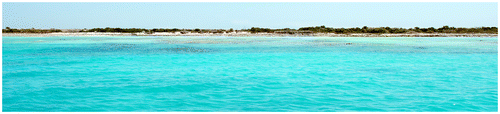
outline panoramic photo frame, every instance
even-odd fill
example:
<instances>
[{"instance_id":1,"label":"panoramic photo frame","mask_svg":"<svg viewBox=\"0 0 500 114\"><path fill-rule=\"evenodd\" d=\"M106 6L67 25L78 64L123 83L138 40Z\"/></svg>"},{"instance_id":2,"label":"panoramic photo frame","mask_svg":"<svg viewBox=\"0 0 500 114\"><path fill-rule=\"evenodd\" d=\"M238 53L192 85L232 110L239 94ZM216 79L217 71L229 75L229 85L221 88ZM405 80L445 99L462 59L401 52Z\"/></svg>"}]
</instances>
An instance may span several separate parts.
<instances>
[{"instance_id":1,"label":"panoramic photo frame","mask_svg":"<svg viewBox=\"0 0 500 114\"><path fill-rule=\"evenodd\" d=\"M2 2L2 112L498 112L498 2L266 2Z\"/></svg>"}]
</instances>

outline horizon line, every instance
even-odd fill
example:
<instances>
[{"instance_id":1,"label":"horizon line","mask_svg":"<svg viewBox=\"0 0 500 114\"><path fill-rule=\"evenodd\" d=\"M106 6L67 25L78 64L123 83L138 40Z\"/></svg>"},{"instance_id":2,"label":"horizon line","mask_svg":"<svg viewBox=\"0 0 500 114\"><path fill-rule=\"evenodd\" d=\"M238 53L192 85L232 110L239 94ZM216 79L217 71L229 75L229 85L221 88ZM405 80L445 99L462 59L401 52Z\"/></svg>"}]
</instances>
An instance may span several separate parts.
<instances>
[{"instance_id":1,"label":"horizon line","mask_svg":"<svg viewBox=\"0 0 500 114\"><path fill-rule=\"evenodd\" d=\"M1 29L8 29L6 28L15 29L85 29L104 28L117 28L136 29L225 29L223 28L188 28L170 27L156 27L150 28L142 27L99 27L81 28L33 28L35 27L29 28L18 28L4 27ZM330 27L322 25L320 26L309 26L297 28L279 28L261 27L252 27L240 29L233 29L236 30L241 30L255 28L275 29L296 29L312 27L316 27L333 28L361 28L365 27L372 28L387 28L385 27L394 28L417 28L415 27L422 28L438 28L436 27L421 27L417 26L413 27L399 27L381 26L376 27L372 26L373 27L368 26L364 26L358 27L359 26L353 27ZM498 26L485 26L467 27L458 27L454 26L445 25L439 27L445 27L445 26L457 28L474 28L491 27L497 27L498 29ZM228 29L232 29L234 28L230 28Z\"/></svg>"}]
</instances>

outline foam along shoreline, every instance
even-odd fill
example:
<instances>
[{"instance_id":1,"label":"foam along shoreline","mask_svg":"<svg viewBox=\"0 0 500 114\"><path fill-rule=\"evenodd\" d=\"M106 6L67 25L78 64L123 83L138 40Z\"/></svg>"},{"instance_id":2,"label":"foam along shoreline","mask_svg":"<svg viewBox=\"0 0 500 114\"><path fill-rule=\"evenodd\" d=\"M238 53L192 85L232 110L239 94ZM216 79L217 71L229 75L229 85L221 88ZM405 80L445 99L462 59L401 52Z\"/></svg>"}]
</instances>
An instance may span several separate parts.
<instances>
[{"instance_id":1,"label":"foam along shoreline","mask_svg":"<svg viewBox=\"0 0 500 114\"><path fill-rule=\"evenodd\" d=\"M66 36L217 36L240 37L250 37L254 36L259 37L498 37L498 34L480 33L415 33L393 34L376 34L366 33L346 34L324 33L300 34L289 34L267 33L254 33L242 32L234 33L236 32L230 33L185 33L183 34L178 32L174 33L170 32L157 32L149 34L145 33L129 33L107 32L81 32L69 33L60 32L56 33L2 33L2 36L25 37L43 37Z\"/></svg>"}]
</instances>

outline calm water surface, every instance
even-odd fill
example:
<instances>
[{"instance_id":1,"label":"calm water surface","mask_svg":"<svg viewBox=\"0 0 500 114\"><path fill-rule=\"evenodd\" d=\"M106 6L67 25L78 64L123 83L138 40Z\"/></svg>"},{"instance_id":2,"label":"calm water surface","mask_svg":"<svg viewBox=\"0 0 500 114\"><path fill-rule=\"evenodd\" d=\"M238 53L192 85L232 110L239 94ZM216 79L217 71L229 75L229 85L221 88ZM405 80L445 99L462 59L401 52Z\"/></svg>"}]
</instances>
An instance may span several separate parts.
<instances>
[{"instance_id":1,"label":"calm water surface","mask_svg":"<svg viewBox=\"0 0 500 114\"><path fill-rule=\"evenodd\" d=\"M307 38L231 37L57 37L3 37L2 74L3 90L2 109L7 112L46 111L264 111L497 111L498 81L497 38Z\"/></svg>"}]
</instances>

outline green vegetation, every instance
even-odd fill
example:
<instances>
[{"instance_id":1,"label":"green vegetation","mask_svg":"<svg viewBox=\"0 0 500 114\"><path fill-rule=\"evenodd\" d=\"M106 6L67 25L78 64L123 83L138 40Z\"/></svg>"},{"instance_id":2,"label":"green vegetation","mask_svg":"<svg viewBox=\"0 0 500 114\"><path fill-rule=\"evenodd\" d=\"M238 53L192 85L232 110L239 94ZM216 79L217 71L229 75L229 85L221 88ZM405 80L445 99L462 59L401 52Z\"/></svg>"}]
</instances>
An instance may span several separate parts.
<instances>
[{"instance_id":1,"label":"green vegetation","mask_svg":"<svg viewBox=\"0 0 500 114\"><path fill-rule=\"evenodd\" d=\"M11 29L10 27L6 27L6 29L2 29L2 32L5 33L47 33L58 32L62 32L61 30L57 29L33 29L35 28L29 29Z\"/></svg>"},{"instance_id":2,"label":"green vegetation","mask_svg":"<svg viewBox=\"0 0 500 114\"><path fill-rule=\"evenodd\" d=\"M418 27L406 29L407 28L401 28L379 27L369 27L365 26L361 28L358 27L354 28L331 28L323 26L318 26L314 27L304 27L297 29L299 30L286 28L284 29L279 29L259 28L253 27L250 29L243 30L248 31L254 33L263 32L272 33L276 32L287 33L302 33L306 32L319 33L335 33L339 34L358 33L491 33L498 34L498 28L496 27L489 27L467 28L458 28L446 26L436 29L432 27L426 28L420 28Z\"/></svg>"},{"instance_id":3,"label":"green vegetation","mask_svg":"<svg viewBox=\"0 0 500 114\"><path fill-rule=\"evenodd\" d=\"M415 28L401 28L379 27L369 27L365 26L361 28L357 27L353 28L336 28L321 26L317 26L315 27L304 27L297 29L284 28L282 29L276 29L253 27L249 29L235 30L231 29L227 30L223 29L198 29L200 28L192 29L182 29L172 28L174 29L162 28L147 29L139 28L112 28L108 27L106 28L102 28L84 29L79 32L113 32L132 33L143 32L147 33L160 32L176 32L185 33L189 32L194 33L221 33L238 32L245 31L243 32L260 33L278 33L285 34L308 33L335 33L339 34L362 33L487 33L498 34L498 27L485 27L467 28L443 26L443 27L437 29L433 27L425 28L413 27ZM61 32L61 30L57 29L41 30L43 29L12 29L8 27L2 30L5 33L40 33Z\"/></svg>"},{"instance_id":4,"label":"green vegetation","mask_svg":"<svg viewBox=\"0 0 500 114\"><path fill-rule=\"evenodd\" d=\"M187 32L196 33L223 33L232 31L232 29L227 30L223 29L198 29L200 28L192 29L180 29L175 28L171 29L151 29L151 32L179 32L183 33Z\"/></svg>"},{"instance_id":5,"label":"green vegetation","mask_svg":"<svg viewBox=\"0 0 500 114\"><path fill-rule=\"evenodd\" d=\"M426 28L420 28L418 27L406 29L407 28L400 28L380 27L376 28L368 27L365 26L361 28L358 27L354 28L328 28L324 26L318 26L316 27L307 27L299 28L298 31L311 31L317 33L336 33L340 34L345 33L493 33L497 34L498 32L498 28L496 27L489 27L467 28L458 28L446 26L436 29L432 27Z\"/></svg>"},{"instance_id":6,"label":"green vegetation","mask_svg":"<svg viewBox=\"0 0 500 114\"><path fill-rule=\"evenodd\" d=\"M130 33L143 32L147 33L158 32L179 32L183 33L187 32L206 33L222 33L227 31L223 29L197 29L199 28L193 29L179 29L175 28L171 29L165 28L166 29L160 28L149 29L131 28L112 28L106 27L108 28L95 28L87 30L86 29L79 31L82 32L115 32ZM232 29L228 30L229 31Z\"/></svg>"},{"instance_id":7,"label":"green vegetation","mask_svg":"<svg viewBox=\"0 0 500 114\"><path fill-rule=\"evenodd\" d=\"M108 28L99 28L87 29L89 30L85 29L80 31L81 32L116 32L131 33L141 32L146 31L144 32L148 32L150 31L146 29L134 28L112 28L106 27Z\"/></svg>"}]
</instances>

